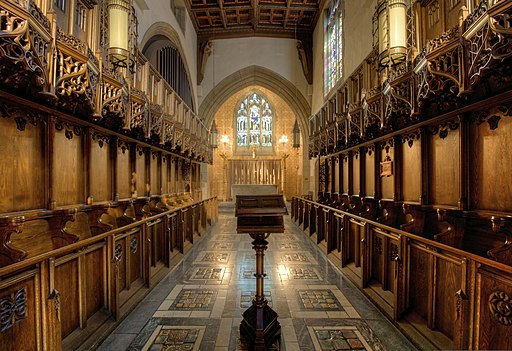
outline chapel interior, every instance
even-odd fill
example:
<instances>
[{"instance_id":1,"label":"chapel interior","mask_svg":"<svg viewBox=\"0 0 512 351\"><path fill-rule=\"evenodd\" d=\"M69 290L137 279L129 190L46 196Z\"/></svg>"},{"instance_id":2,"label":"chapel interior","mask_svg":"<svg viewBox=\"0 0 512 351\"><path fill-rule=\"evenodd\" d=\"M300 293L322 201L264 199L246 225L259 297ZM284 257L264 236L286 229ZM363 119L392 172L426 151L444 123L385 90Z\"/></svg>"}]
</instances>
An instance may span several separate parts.
<instances>
[{"instance_id":1,"label":"chapel interior","mask_svg":"<svg viewBox=\"0 0 512 351\"><path fill-rule=\"evenodd\" d=\"M507 142L512 140L512 0L0 0L0 350L512 350L512 152ZM268 235L264 266L257 266L250 236L237 230L236 198L272 194L284 199L283 232ZM259 289L265 289L265 302L277 312L280 328L278 335L261 347L241 335L242 312L257 302Z\"/></svg>"}]
</instances>

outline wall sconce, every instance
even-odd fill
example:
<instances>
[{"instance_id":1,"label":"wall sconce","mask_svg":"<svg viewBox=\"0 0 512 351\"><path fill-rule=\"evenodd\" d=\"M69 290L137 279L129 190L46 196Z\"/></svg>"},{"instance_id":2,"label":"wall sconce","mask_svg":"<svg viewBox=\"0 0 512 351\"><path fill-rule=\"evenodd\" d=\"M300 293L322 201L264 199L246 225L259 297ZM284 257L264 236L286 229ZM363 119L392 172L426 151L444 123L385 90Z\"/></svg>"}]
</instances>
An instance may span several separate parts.
<instances>
[{"instance_id":1,"label":"wall sconce","mask_svg":"<svg viewBox=\"0 0 512 351\"><path fill-rule=\"evenodd\" d=\"M221 136L221 141L225 146L228 142L229 144L229 139L228 135L225 135L225 134Z\"/></svg>"},{"instance_id":2,"label":"wall sconce","mask_svg":"<svg viewBox=\"0 0 512 351\"><path fill-rule=\"evenodd\" d=\"M212 148L217 148L218 146L217 137L218 139L218 131L216 126L215 119L212 123L212 126L210 130L210 144Z\"/></svg>"},{"instance_id":3,"label":"wall sconce","mask_svg":"<svg viewBox=\"0 0 512 351\"><path fill-rule=\"evenodd\" d=\"M300 146L300 130L297 119L295 122L293 129L292 140L292 146L293 148L298 149Z\"/></svg>"},{"instance_id":4,"label":"wall sconce","mask_svg":"<svg viewBox=\"0 0 512 351\"><path fill-rule=\"evenodd\" d=\"M405 60L407 53L407 5L406 0L380 0L377 6L377 10L376 14L378 23L378 27L379 61L382 66L395 65Z\"/></svg>"},{"instance_id":5,"label":"wall sconce","mask_svg":"<svg viewBox=\"0 0 512 351\"><path fill-rule=\"evenodd\" d=\"M128 68L132 70L134 65L134 61L132 57L131 48L131 14L132 8L130 0L108 0L109 32L109 45L107 53L110 61L116 67Z\"/></svg>"}]
</instances>

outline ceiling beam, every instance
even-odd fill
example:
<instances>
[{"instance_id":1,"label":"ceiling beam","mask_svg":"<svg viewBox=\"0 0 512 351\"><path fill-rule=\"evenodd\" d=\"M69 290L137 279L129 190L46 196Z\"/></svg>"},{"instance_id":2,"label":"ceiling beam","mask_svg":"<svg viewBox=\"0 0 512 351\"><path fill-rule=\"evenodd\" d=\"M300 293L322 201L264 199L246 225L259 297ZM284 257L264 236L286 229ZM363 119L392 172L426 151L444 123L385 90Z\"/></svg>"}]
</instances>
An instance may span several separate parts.
<instances>
[{"instance_id":1,"label":"ceiling beam","mask_svg":"<svg viewBox=\"0 0 512 351\"><path fill-rule=\"evenodd\" d=\"M257 0L256 3L258 8L267 9L279 9L283 10L289 8L293 10L301 11L318 11L320 7L316 4L292 4L285 6L277 4L269 3L260 4ZM251 5L247 4L237 5L225 4L220 8L224 10L247 9L254 9L253 0L252 0ZM194 12L209 10L219 10L219 5L195 5L191 7L191 11Z\"/></svg>"},{"instance_id":2,"label":"ceiling beam","mask_svg":"<svg viewBox=\"0 0 512 351\"><path fill-rule=\"evenodd\" d=\"M224 9L223 11L224 0L217 0L218 2L218 3L222 17L222 20L224 29L228 28L227 27L226 15Z\"/></svg>"}]
</instances>

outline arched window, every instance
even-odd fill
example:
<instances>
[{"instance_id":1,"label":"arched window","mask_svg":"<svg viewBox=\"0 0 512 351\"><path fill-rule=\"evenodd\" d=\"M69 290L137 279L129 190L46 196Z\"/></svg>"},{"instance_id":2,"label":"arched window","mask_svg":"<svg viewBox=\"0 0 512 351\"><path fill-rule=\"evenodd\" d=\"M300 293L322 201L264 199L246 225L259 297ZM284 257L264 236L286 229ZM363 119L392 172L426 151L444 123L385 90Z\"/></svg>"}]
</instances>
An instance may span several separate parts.
<instances>
[{"instance_id":1,"label":"arched window","mask_svg":"<svg viewBox=\"0 0 512 351\"><path fill-rule=\"evenodd\" d=\"M238 108L236 117L237 121L237 146L272 146L272 125L273 113L266 99L256 93L252 93L243 99Z\"/></svg>"},{"instance_id":2,"label":"arched window","mask_svg":"<svg viewBox=\"0 0 512 351\"><path fill-rule=\"evenodd\" d=\"M324 92L326 95L342 77L342 63L343 45L342 6L342 0L332 0L327 13L326 14L326 18L324 50L324 88L325 86Z\"/></svg>"}]
</instances>

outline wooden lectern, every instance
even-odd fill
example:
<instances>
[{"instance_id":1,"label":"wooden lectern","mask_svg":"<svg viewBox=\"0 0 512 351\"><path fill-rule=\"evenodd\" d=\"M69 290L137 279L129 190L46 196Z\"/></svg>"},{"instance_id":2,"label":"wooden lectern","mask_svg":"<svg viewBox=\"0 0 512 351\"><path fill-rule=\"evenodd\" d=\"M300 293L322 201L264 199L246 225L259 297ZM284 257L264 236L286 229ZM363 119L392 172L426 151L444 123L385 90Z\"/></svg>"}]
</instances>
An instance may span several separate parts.
<instances>
[{"instance_id":1,"label":"wooden lectern","mask_svg":"<svg viewBox=\"0 0 512 351\"><path fill-rule=\"evenodd\" d=\"M243 319L240 326L241 335L253 350L259 351L268 350L276 339L280 338L281 332L280 324L277 320L278 314L268 306L264 293L264 252L269 244L266 240L271 233L284 233L283 215L288 214L282 195L237 195L236 199L235 214L237 218L237 233L249 233L253 240L252 244L256 254L256 294L251 306L243 313Z\"/></svg>"}]
</instances>

